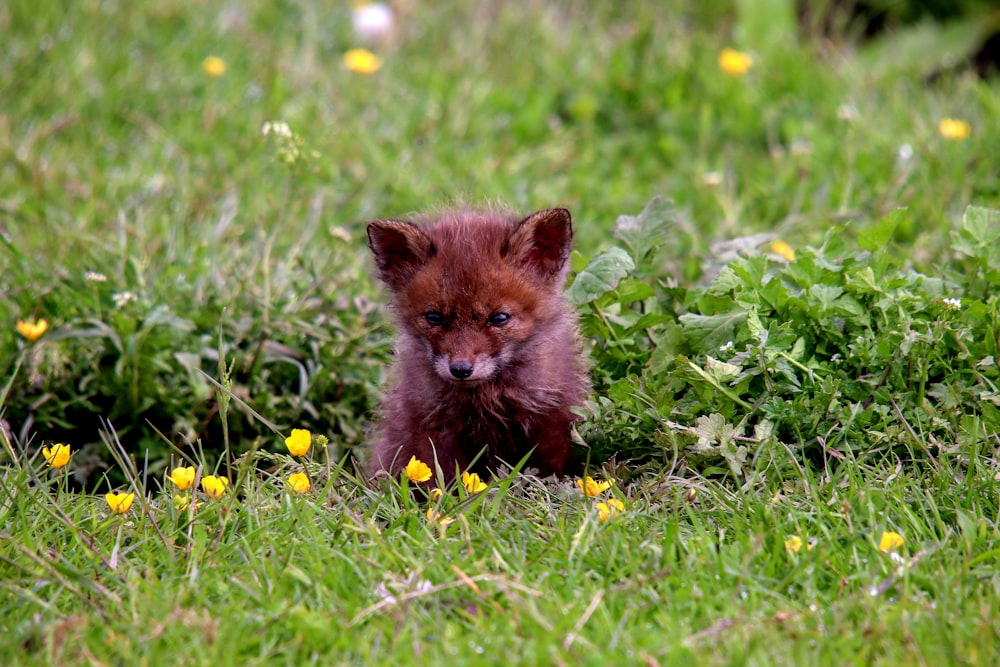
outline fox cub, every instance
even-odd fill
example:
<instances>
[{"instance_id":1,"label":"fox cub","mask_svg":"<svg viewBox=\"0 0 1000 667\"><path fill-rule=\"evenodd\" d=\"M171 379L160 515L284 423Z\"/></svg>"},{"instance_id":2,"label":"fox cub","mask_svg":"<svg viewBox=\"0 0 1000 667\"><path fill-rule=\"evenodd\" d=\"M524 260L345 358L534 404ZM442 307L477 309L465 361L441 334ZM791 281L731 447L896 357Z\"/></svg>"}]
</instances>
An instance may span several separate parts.
<instances>
[{"instance_id":1,"label":"fox cub","mask_svg":"<svg viewBox=\"0 0 1000 667\"><path fill-rule=\"evenodd\" d=\"M395 477L413 456L433 467L436 460L448 484L457 470L487 473L502 462L514 465L533 449L528 465L545 475L562 473L570 455L571 426L578 419L570 409L583 403L588 386L576 330L575 315L563 296L573 233L570 212L557 208L536 212L524 218L491 212L449 211L431 223L417 224L396 220L380 220L368 224L368 235L379 278L388 286L398 328L392 379L384 397L369 466L372 474L384 471Z\"/></svg>"}]
</instances>

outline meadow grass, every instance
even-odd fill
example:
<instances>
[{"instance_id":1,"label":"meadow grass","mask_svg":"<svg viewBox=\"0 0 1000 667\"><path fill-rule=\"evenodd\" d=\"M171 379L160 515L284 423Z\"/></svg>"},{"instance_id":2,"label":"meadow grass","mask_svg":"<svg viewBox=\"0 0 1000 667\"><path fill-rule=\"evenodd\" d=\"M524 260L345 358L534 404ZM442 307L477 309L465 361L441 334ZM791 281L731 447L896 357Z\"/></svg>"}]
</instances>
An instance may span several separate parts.
<instances>
[{"instance_id":1,"label":"meadow grass","mask_svg":"<svg viewBox=\"0 0 1000 667\"><path fill-rule=\"evenodd\" d=\"M368 75L345 68L342 55L355 46L348 3L38 3L16 0L0 7L5 52L0 62L0 414L0 664L424 664L994 664L998 650L997 332L1000 273L996 213L1000 200L1000 91L929 49L890 59L891 35L875 51L798 41L788 2L636 3L397 3L397 34L373 46L383 65ZM591 439L592 476L615 481L598 499L585 496L574 481L500 475L480 494L458 490L433 501L403 480L361 480L353 467L390 358L391 333L370 274L362 224L456 202L502 202L521 210L567 205L577 225L575 271L611 281L598 291L574 284L594 360L595 396L580 431ZM232 482L219 498L179 489L166 476L181 464ZM727 46L751 53L754 65L740 77L720 72L717 55ZM315 434L310 455L291 457L281 442L294 426ZM66 442L74 449L67 467L52 469L40 448ZM117 516L103 496L109 490L135 494L131 508ZM34 342L17 332L15 322L41 319L50 329ZM945 117L968 123L969 137L943 136ZM621 215L645 220L631 236L615 225ZM296 493L287 478L304 470L312 488ZM741 236L734 255L714 243ZM902 545L880 545L885 532L901 535ZM623 503L602 520L597 503Z\"/></svg>"}]
</instances>

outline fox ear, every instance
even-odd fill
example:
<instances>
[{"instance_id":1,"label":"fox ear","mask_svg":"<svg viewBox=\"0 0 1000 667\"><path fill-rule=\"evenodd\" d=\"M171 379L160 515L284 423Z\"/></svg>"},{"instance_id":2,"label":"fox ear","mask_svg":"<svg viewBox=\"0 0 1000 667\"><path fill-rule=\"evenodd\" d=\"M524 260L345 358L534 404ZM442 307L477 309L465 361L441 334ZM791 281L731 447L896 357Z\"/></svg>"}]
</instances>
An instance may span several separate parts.
<instances>
[{"instance_id":1,"label":"fox ear","mask_svg":"<svg viewBox=\"0 0 1000 667\"><path fill-rule=\"evenodd\" d=\"M368 224L367 231L370 248L373 254L380 279L392 289L399 289L409 281L412 277L434 255L434 247L429 237L417 226L408 222L397 220L378 220Z\"/></svg>"},{"instance_id":2,"label":"fox ear","mask_svg":"<svg viewBox=\"0 0 1000 667\"><path fill-rule=\"evenodd\" d=\"M573 232L570 212L562 207L535 212L520 222L509 237L505 250L506 255L544 278L565 278L570 254Z\"/></svg>"}]
</instances>

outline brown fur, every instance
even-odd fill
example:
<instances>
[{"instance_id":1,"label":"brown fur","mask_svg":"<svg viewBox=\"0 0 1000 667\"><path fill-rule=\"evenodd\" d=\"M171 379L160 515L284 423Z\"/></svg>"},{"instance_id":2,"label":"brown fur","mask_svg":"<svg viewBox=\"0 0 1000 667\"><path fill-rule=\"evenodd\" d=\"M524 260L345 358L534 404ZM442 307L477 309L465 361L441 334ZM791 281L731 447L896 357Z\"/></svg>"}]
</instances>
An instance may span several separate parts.
<instances>
[{"instance_id":1,"label":"brown fur","mask_svg":"<svg viewBox=\"0 0 1000 667\"><path fill-rule=\"evenodd\" d=\"M459 469L486 472L502 461L513 465L534 449L528 463L543 475L562 474L570 456L570 428L577 419L570 408L581 404L588 389L575 326L575 316L561 292L567 275L572 236L570 213L564 209L549 209L523 218L490 212L449 211L434 223L420 225L396 220L374 221L367 228L379 278L389 287L398 325L396 359L377 425L369 470L397 475L413 455L432 466L437 461L448 484Z\"/></svg>"}]
</instances>

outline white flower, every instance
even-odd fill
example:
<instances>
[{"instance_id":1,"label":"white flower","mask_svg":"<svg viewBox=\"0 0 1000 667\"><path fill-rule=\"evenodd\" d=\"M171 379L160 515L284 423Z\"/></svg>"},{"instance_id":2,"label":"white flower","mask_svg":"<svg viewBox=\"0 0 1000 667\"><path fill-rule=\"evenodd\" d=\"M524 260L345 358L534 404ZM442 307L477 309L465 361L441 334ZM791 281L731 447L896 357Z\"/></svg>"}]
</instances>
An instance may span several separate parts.
<instances>
[{"instance_id":1,"label":"white flower","mask_svg":"<svg viewBox=\"0 0 1000 667\"><path fill-rule=\"evenodd\" d=\"M365 3L355 7L352 12L352 24L355 32L362 41L371 42L376 42L387 38L391 35L394 28L395 18L392 8L386 4L381 2Z\"/></svg>"},{"instance_id":2,"label":"white flower","mask_svg":"<svg viewBox=\"0 0 1000 667\"><path fill-rule=\"evenodd\" d=\"M91 282L107 282L107 276L101 273L93 271L87 271L84 275L85 280Z\"/></svg>"},{"instance_id":3,"label":"white flower","mask_svg":"<svg viewBox=\"0 0 1000 667\"><path fill-rule=\"evenodd\" d=\"M942 300L947 310L959 310L961 307L961 300L956 298L946 298Z\"/></svg>"},{"instance_id":4,"label":"white flower","mask_svg":"<svg viewBox=\"0 0 1000 667\"><path fill-rule=\"evenodd\" d=\"M728 341L727 343L719 347L719 351L722 352L733 350L735 346L733 341Z\"/></svg>"},{"instance_id":5,"label":"white flower","mask_svg":"<svg viewBox=\"0 0 1000 667\"><path fill-rule=\"evenodd\" d=\"M839 106L837 110L837 118L842 121L847 122L852 122L858 119L860 115L856 106L850 103L844 103Z\"/></svg>"},{"instance_id":6,"label":"white flower","mask_svg":"<svg viewBox=\"0 0 1000 667\"><path fill-rule=\"evenodd\" d=\"M293 135L289 125L283 121L266 121L262 126L261 132L265 137L271 134L282 137L291 138Z\"/></svg>"},{"instance_id":7,"label":"white flower","mask_svg":"<svg viewBox=\"0 0 1000 667\"><path fill-rule=\"evenodd\" d=\"M112 298L117 308L122 308L127 304L138 300L138 296L134 293L128 291L124 292L117 292L112 295Z\"/></svg>"},{"instance_id":8,"label":"white flower","mask_svg":"<svg viewBox=\"0 0 1000 667\"><path fill-rule=\"evenodd\" d=\"M898 148L897 157L899 163L904 164L910 161L914 155L914 148L908 143L904 143Z\"/></svg>"}]
</instances>

